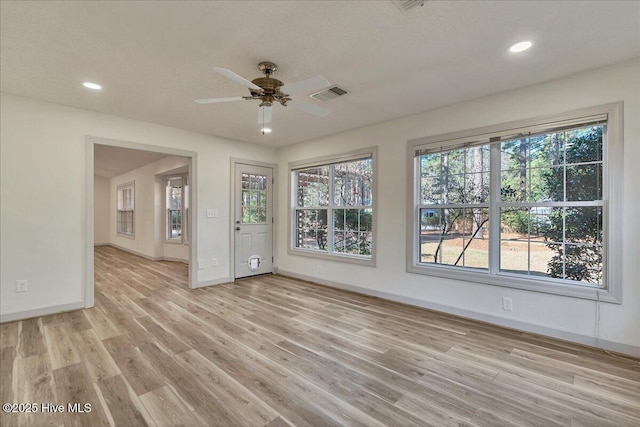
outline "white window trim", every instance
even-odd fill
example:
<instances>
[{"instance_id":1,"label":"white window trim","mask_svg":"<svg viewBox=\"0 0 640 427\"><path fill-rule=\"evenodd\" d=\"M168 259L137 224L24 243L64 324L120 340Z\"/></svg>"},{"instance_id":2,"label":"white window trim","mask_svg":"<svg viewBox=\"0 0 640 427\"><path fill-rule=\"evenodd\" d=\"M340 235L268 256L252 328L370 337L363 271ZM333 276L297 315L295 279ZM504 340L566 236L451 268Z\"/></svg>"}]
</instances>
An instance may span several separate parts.
<instances>
[{"instance_id":1,"label":"white window trim","mask_svg":"<svg viewBox=\"0 0 640 427\"><path fill-rule=\"evenodd\" d=\"M130 239L135 240L136 222L136 213L135 215L136 208L136 204L135 200L136 198L135 181L119 184L116 190L116 234L120 237L122 237ZM119 191L123 190L127 188L133 188L133 205L134 207L132 211L133 213L133 222L132 226L133 228L133 233L125 233L118 231L118 213L121 211L118 207Z\"/></svg>"},{"instance_id":2,"label":"white window trim","mask_svg":"<svg viewBox=\"0 0 640 427\"><path fill-rule=\"evenodd\" d=\"M189 185L189 173L181 173L179 174L166 175L162 176L163 182L164 200L163 205L164 215L163 213L164 221L164 227L165 243L172 244L181 244L188 245L188 226L189 228L188 216L186 210L186 186ZM183 222L181 225L183 229L182 234L179 238L169 238L169 219L167 202L166 191L167 181L172 178L176 178L178 177L182 178L182 216ZM186 227L184 226L186 221Z\"/></svg>"},{"instance_id":3,"label":"white window trim","mask_svg":"<svg viewBox=\"0 0 640 427\"><path fill-rule=\"evenodd\" d=\"M369 147L336 155L323 156L299 161L291 162L288 164L289 184L288 243L288 254L349 263L370 266L376 266L377 230L377 147ZM294 187L294 171L301 168L328 165L362 159L369 156L372 160L372 166L373 180L372 184L373 202L370 207L373 213L372 226L372 240L371 256L363 256L348 254L325 252L327 253L311 249L299 248L295 246L295 210L296 190Z\"/></svg>"},{"instance_id":4,"label":"white window trim","mask_svg":"<svg viewBox=\"0 0 640 427\"><path fill-rule=\"evenodd\" d=\"M512 122L417 139L408 141L407 184L407 246L406 267L408 272L492 285L620 304L622 300L622 275L623 166L623 102L617 102L583 109L566 113ZM427 265L418 263L418 235L415 231L419 222L417 207L417 174L415 151L418 147L450 147L468 141L475 141L510 132L518 133L520 129L551 126L554 122L561 122L586 118L603 114L607 115L607 137L603 153L603 197L605 221L603 227L605 237L603 255L605 270L603 274L606 288L593 288L565 283L550 279L539 278L533 279L503 272L496 274L443 265ZM492 262L497 262L494 256Z\"/></svg>"}]
</instances>

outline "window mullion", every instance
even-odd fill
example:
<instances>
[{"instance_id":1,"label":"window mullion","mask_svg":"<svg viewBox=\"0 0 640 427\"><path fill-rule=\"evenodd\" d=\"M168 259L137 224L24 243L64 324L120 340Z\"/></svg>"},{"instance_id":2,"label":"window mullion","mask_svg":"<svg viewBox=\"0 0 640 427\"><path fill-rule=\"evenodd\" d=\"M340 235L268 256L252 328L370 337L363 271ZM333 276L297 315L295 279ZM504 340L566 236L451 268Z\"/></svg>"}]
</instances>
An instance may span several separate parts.
<instances>
[{"instance_id":1,"label":"window mullion","mask_svg":"<svg viewBox=\"0 0 640 427\"><path fill-rule=\"evenodd\" d=\"M421 195L422 181L422 171L421 156L415 156L413 169L414 171L414 182L413 203L414 209L413 216L414 214L413 229L413 244L412 257L413 255L412 265L418 264L421 260L421 235L420 212L423 202Z\"/></svg>"},{"instance_id":2,"label":"window mullion","mask_svg":"<svg viewBox=\"0 0 640 427\"><path fill-rule=\"evenodd\" d=\"M500 266L500 208L498 204L501 197L500 191L501 181L501 160L500 143L493 143L490 147L490 177L489 182L490 186L489 207L489 274L498 274Z\"/></svg>"},{"instance_id":3,"label":"window mullion","mask_svg":"<svg viewBox=\"0 0 640 427\"><path fill-rule=\"evenodd\" d=\"M329 168L329 189L327 215L327 244L328 248L327 249L328 253L334 253L334 235L335 237L334 229L334 210L335 172L335 165L331 165Z\"/></svg>"},{"instance_id":4,"label":"window mullion","mask_svg":"<svg viewBox=\"0 0 640 427\"><path fill-rule=\"evenodd\" d=\"M291 218L290 223L291 236L289 244L292 247L298 247L299 239L299 231L300 225L298 222L299 219L298 214L298 210L300 209L299 196L299 178L298 173L290 172L292 184L290 192L290 197L292 197L294 201L291 205L292 207L290 217Z\"/></svg>"}]
</instances>

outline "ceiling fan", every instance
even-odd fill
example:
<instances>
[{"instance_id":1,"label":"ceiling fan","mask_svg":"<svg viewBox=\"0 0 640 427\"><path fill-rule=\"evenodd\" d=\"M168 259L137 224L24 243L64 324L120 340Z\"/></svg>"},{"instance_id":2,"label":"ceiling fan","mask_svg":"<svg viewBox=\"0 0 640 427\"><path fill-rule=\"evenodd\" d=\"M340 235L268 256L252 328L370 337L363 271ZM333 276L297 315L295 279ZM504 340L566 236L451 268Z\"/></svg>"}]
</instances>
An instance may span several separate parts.
<instances>
[{"instance_id":1,"label":"ceiling fan","mask_svg":"<svg viewBox=\"0 0 640 427\"><path fill-rule=\"evenodd\" d=\"M299 82L286 85L281 81L272 77L273 73L277 70L277 65L271 62L260 62L257 67L265 75L250 81L227 69L219 67L213 67L214 71L248 88L251 96L246 96L200 99L194 101L199 104L207 104L246 100L260 100L258 116L258 123L263 125L272 121L272 105L278 101L282 106L290 106L317 116L324 117L330 113L330 109L316 105L292 99L291 96L296 94L313 92L331 85L327 79L319 75Z\"/></svg>"}]
</instances>

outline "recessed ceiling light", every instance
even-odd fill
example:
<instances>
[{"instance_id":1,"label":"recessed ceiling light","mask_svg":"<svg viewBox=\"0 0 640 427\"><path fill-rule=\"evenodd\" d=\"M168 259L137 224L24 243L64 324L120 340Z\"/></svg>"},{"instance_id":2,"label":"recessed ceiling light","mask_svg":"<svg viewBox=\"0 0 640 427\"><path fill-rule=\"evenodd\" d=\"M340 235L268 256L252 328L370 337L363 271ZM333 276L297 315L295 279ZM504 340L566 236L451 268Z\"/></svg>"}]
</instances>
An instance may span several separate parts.
<instances>
[{"instance_id":1,"label":"recessed ceiling light","mask_svg":"<svg viewBox=\"0 0 640 427\"><path fill-rule=\"evenodd\" d=\"M528 49L532 46L532 42L528 41L523 41L512 45L509 49L509 51L513 53L517 53L522 52Z\"/></svg>"},{"instance_id":2,"label":"recessed ceiling light","mask_svg":"<svg viewBox=\"0 0 640 427\"><path fill-rule=\"evenodd\" d=\"M95 90L101 90L102 88L103 87L95 83L89 82L83 82L83 86L90 89Z\"/></svg>"},{"instance_id":3,"label":"recessed ceiling light","mask_svg":"<svg viewBox=\"0 0 640 427\"><path fill-rule=\"evenodd\" d=\"M268 128L262 128L261 130L263 134L267 133L271 133L272 131L272 129Z\"/></svg>"}]
</instances>

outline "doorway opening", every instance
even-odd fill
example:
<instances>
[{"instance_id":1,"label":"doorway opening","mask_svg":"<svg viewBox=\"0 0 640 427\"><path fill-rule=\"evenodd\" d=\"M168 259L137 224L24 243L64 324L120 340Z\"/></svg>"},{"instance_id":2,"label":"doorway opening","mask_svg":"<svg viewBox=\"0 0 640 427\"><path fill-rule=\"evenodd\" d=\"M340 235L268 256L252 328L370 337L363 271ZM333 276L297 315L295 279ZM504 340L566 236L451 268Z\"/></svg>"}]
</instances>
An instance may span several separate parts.
<instances>
[{"instance_id":1,"label":"doorway opening","mask_svg":"<svg viewBox=\"0 0 640 427\"><path fill-rule=\"evenodd\" d=\"M86 217L85 308L94 306L95 270L94 247L104 245L128 252L133 260L139 259L142 270L148 272L149 263L155 261L179 262L183 267L174 270L188 272L188 278L182 277L181 284L190 288L196 287L196 224L193 219L196 203L196 152L95 137L86 137Z\"/></svg>"}]
</instances>

